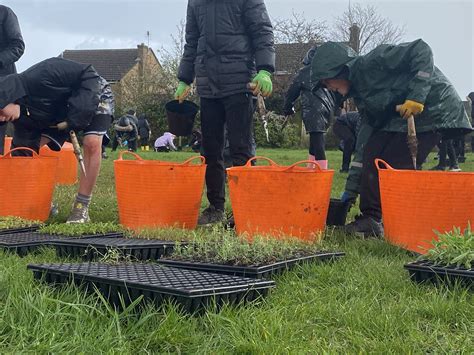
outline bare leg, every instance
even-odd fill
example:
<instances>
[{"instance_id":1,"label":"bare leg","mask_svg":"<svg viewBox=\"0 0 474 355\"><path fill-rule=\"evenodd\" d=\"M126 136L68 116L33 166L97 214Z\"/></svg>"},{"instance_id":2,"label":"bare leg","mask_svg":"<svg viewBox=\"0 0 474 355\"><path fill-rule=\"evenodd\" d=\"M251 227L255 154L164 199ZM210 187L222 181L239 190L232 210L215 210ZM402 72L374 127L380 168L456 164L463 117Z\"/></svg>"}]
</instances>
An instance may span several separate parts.
<instances>
[{"instance_id":1,"label":"bare leg","mask_svg":"<svg viewBox=\"0 0 474 355\"><path fill-rule=\"evenodd\" d=\"M103 137L95 135L86 135L83 140L84 159L84 163L86 171L86 177L83 176L82 171L80 176L79 189L78 193L83 195L90 196L96 183L97 178L100 170L101 164L102 141Z\"/></svg>"}]
</instances>

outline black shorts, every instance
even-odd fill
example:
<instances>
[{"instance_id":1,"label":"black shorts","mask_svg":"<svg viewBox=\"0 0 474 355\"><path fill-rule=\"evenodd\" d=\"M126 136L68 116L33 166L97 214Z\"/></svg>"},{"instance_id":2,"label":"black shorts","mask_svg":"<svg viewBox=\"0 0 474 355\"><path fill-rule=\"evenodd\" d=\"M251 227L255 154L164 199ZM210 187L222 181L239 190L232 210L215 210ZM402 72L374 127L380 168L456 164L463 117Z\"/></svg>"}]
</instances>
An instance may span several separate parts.
<instances>
[{"instance_id":1,"label":"black shorts","mask_svg":"<svg viewBox=\"0 0 474 355\"><path fill-rule=\"evenodd\" d=\"M41 129L26 117L20 117L19 121L15 121L15 130L13 142L13 147L28 147L39 152L41 137L44 137L49 139L48 147L54 151L59 151L64 143L69 139L69 131L67 130L62 131L51 128ZM96 114L93 118L90 124L82 131L84 136L89 135L93 135L102 136L106 134L112 121L112 116L104 114Z\"/></svg>"}]
</instances>

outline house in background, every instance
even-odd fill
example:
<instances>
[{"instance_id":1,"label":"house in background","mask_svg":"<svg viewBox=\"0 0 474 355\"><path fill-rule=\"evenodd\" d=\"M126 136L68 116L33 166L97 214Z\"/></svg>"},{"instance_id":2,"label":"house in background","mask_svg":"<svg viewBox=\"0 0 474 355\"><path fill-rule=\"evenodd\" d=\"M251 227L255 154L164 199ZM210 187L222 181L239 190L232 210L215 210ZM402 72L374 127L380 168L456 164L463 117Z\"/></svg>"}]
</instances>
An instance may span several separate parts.
<instances>
[{"instance_id":1,"label":"house in background","mask_svg":"<svg viewBox=\"0 0 474 355\"><path fill-rule=\"evenodd\" d=\"M134 98L147 88L147 83L150 77L153 77L162 72L162 68L155 54L152 49L141 43L137 48L125 49L103 49L81 50L66 50L61 53L60 57L82 63L92 64L96 71L110 83L116 99L117 106L122 107L130 103L133 107Z\"/></svg>"}]
</instances>

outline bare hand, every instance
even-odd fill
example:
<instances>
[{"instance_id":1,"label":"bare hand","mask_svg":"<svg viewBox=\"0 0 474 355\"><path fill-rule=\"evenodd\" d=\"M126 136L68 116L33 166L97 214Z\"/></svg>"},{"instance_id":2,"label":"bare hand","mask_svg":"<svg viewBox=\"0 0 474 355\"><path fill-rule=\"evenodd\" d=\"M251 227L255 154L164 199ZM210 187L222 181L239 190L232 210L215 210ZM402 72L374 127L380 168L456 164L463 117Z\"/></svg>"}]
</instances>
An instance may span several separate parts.
<instances>
[{"instance_id":1,"label":"bare hand","mask_svg":"<svg viewBox=\"0 0 474 355\"><path fill-rule=\"evenodd\" d=\"M19 118L20 116L20 105L11 103L6 106L2 109L0 111L0 122L6 122L13 121Z\"/></svg>"}]
</instances>

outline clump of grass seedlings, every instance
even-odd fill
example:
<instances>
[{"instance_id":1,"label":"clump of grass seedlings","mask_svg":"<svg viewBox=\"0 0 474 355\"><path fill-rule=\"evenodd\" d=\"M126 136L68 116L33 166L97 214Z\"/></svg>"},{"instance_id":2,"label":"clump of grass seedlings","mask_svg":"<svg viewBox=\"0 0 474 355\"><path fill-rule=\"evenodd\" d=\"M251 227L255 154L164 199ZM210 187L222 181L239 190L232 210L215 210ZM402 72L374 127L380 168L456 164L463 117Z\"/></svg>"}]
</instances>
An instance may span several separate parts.
<instances>
[{"instance_id":1,"label":"clump of grass seedlings","mask_svg":"<svg viewBox=\"0 0 474 355\"><path fill-rule=\"evenodd\" d=\"M437 233L439 240L437 241L433 241L433 249L428 250L427 254L420 257L421 258L430 260L438 264L451 265L455 265L459 267L464 267L468 269L474 268L474 233L471 229L470 223L463 233L460 228L456 227L451 231L444 233Z\"/></svg>"},{"instance_id":2,"label":"clump of grass seedlings","mask_svg":"<svg viewBox=\"0 0 474 355\"><path fill-rule=\"evenodd\" d=\"M125 233L129 237L143 239L153 239L167 241L184 241L182 242L193 240L196 236L197 231L190 230L186 230L178 228L151 228L143 228L137 231L133 231L128 228Z\"/></svg>"},{"instance_id":3,"label":"clump of grass seedlings","mask_svg":"<svg viewBox=\"0 0 474 355\"><path fill-rule=\"evenodd\" d=\"M18 217L12 216L9 216L5 217L0 217L0 230L3 229L7 229L20 228L27 227L38 226L42 225L42 222L34 220L29 220Z\"/></svg>"},{"instance_id":4,"label":"clump of grass seedlings","mask_svg":"<svg viewBox=\"0 0 474 355\"><path fill-rule=\"evenodd\" d=\"M96 223L72 224L60 223L62 224L53 224L42 226L39 230L40 233L55 235L73 236L90 235L101 234L105 234L113 232L122 232L123 228L119 225L114 223L106 222L108 223L101 222Z\"/></svg>"},{"instance_id":5,"label":"clump of grass seedlings","mask_svg":"<svg viewBox=\"0 0 474 355\"><path fill-rule=\"evenodd\" d=\"M308 243L297 239L276 239L263 236L253 237L251 241L244 237L238 236L232 231L221 228L214 228L211 232L204 235L196 235L192 245L188 246L177 245L173 253L169 258L176 260L189 261L194 261L229 265L256 266L311 255L318 251L321 251L322 246L321 242Z\"/></svg>"}]
</instances>

